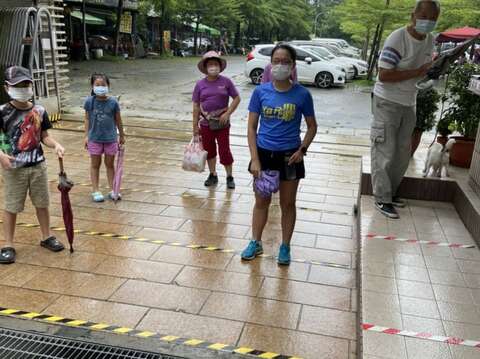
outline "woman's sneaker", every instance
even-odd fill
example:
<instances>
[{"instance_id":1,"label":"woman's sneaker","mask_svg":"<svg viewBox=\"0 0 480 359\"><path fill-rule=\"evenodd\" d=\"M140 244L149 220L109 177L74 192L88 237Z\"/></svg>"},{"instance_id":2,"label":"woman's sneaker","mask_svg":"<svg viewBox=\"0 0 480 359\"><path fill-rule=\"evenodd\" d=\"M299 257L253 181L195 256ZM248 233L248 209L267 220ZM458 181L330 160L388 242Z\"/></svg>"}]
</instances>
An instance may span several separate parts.
<instances>
[{"instance_id":1,"label":"woman's sneaker","mask_svg":"<svg viewBox=\"0 0 480 359\"><path fill-rule=\"evenodd\" d=\"M389 218L394 219L398 219L400 218L398 213L393 205L394 204L389 203L375 202L375 207L384 215Z\"/></svg>"},{"instance_id":2,"label":"woman's sneaker","mask_svg":"<svg viewBox=\"0 0 480 359\"><path fill-rule=\"evenodd\" d=\"M289 265L291 261L290 248L291 247L284 244L283 244L280 246L278 258L277 260L279 265Z\"/></svg>"},{"instance_id":3,"label":"woman's sneaker","mask_svg":"<svg viewBox=\"0 0 480 359\"><path fill-rule=\"evenodd\" d=\"M210 174L206 181L204 183L205 186L208 187L214 186L218 184L218 176L216 175Z\"/></svg>"},{"instance_id":4,"label":"woman's sneaker","mask_svg":"<svg viewBox=\"0 0 480 359\"><path fill-rule=\"evenodd\" d=\"M252 260L257 256L263 254L263 249L261 241L251 240L248 245L246 249L241 253L241 258L244 260Z\"/></svg>"}]
</instances>

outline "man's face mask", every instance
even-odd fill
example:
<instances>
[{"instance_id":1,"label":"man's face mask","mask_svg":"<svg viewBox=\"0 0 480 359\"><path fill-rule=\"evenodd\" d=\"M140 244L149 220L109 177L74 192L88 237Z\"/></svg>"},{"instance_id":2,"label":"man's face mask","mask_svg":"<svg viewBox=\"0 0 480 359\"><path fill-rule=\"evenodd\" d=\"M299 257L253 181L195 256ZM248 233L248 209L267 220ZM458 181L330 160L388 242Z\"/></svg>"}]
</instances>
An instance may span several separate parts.
<instances>
[{"instance_id":1,"label":"man's face mask","mask_svg":"<svg viewBox=\"0 0 480 359\"><path fill-rule=\"evenodd\" d=\"M431 33L435 28L437 22L432 20L416 19L416 22L415 29L418 33L425 34Z\"/></svg>"},{"instance_id":2,"label":"man's face mask","mask_svg":"<svg viewBox=\"0 0 480 359\"><path fill-rule=\"evenodd\" d=\"M9 86L7 92L10 98L17 101L22 102L26 102L32 99L33 95L33 90L32 86L24 87L19 87Z\"/></svg>"}]
</instances>

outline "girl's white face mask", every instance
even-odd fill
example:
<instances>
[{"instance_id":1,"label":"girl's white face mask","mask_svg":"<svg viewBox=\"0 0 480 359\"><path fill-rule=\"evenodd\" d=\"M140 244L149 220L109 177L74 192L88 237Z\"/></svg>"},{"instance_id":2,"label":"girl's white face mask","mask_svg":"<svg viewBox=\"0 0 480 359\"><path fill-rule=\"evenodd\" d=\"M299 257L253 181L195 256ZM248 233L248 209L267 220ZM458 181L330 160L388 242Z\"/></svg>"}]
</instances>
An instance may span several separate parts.
<instances>
[{"instance_id":1,"label":"girl's white face mask","mask_svg":"<svg viewBox=\"0 0 480 359\"><path fill-rule=\"evenodd\" d=\"M108 94L109 90L108 86L94 86L93 89L94 94L98 96L104 96Z\"/></svg>"},{"instance_id":2,"label":"girl's white face mask","mask_svg":"<svg viewBox=\"0 0 480 359\"><path fill-rule=\"evenodd\" d=\"M11 99L21 102L26 102L32 99L33 95L33 89L30 85L29 87L9 87L8 90L8 94Z\"/></svg>"}]
</instances>

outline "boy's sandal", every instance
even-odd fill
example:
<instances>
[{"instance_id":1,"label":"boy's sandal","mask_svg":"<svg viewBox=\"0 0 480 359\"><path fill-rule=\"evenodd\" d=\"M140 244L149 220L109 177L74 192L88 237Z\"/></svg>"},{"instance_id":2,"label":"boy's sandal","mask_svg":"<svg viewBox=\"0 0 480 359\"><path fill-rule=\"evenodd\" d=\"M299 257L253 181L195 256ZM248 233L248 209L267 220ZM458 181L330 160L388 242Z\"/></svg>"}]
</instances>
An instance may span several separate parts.
<instances>
[{"instance_id":1,"label":"boy's sandal","mask_svg":"<svg viewBox=\"0 0 480 359\"><path fill-rule=\"evenodd\" d=\"M54 252L58 252L63 250L64 249L64 245L53 236L50 237L44 240L40 243L42 247L46 248Z\"/></svg>"},{"instance_id":2,"label":"boy's sandal","mask_svg":"<svg viewBox=\"0 0 480 359\"><path fill-rule=\"evenodd\" d=\"M12 247L6 247L1 249L0 250L0 264L11 264L15 262L16 254L16 252L14 248Z\"/></svg>"},{"instance_id":3,"label":"boy's sandal","mask_svg":"<svg viewBox=\"0 0 480 359\"><path fill-rule=\"evenodd\" d=\"M104 202L105 199L104 198L103 194L100 192L94 192L93 194L92 192L92 197L94 202Z\"/></svg>"}]
</instances>

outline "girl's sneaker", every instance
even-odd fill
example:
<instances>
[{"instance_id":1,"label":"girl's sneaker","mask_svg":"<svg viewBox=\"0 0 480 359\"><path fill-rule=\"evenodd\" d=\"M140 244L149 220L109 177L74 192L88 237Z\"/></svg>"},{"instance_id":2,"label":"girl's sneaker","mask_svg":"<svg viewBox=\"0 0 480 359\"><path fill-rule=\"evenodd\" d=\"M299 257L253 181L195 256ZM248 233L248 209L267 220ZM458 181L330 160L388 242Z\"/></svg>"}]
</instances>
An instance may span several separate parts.
<instances>
[{"instance_id":1,"label":"girl's sneaker","mask_svg":"<svg viewBox=\"0 0 480 359\"><path fill-rule=\"evenodd\" d=\"M92 198L94 202L98 203L100 202L104 202L105 199L102 193L100 192L96 192L92 193Z\"/></svg>"},{"instance_id":2,"label":"girl's sneaker","mask_svg":"<svg viewBox=\"0 0 480 359\"><path fill-rule=\"evenodd\" d=\"M119 193L115 196L112 190L108 195L109 199L112 200L121 200L122 198L121 194Z\"/></svg>"}]
</instances>

